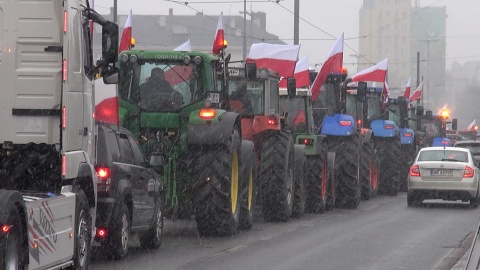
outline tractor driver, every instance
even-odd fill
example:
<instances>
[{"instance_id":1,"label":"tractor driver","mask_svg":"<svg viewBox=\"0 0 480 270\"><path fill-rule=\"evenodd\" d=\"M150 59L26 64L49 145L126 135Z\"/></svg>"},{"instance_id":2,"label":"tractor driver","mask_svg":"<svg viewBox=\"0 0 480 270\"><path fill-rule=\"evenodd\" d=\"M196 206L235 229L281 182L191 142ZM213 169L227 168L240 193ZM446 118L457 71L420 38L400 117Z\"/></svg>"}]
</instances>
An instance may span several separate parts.
<instances>
[{"instance_id":1,"label":"tractor driver","mask_svg":"<svg viewBox=\"0 0 480 270\"><path fill-rule=\"evenodd\" d=\"M149 79L144 83L140 87L140 104L142 108L152 110L161 110L167 108L178 107L183 104L183 96L172 88L168 82L165 78L165 74L164 70L158 67L156 67L151 70L151 75Z\"/></svg>"},{"instance_id":2,"label":"tractor driver","mask_svg":"<svg viewBox=\"0 0 480 270\"><path fill-rule=\"evenodd\" d=\"M250 113L248 114L254 113L253 106L247 91L247 85L248 84L244 83L237 87L236 91L232 92L229 97L230 101L230 105L234 111L236 111L242 113ZM239 106L235 105L238 103L242 104Z\"/></svg>"}]
</instances>

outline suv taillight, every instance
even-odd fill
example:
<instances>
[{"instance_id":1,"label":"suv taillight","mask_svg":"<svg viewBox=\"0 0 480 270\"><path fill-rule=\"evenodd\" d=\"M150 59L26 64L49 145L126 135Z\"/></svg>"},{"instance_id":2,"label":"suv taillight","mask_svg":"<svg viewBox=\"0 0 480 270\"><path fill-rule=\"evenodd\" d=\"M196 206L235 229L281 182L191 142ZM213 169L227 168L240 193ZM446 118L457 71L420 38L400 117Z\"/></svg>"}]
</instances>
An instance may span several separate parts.
<instances>
[{"instance_id":1,"label":"suv taillight","mask_svg":"<svg viewBox=\"0 0 480 270\"><path fill-rule=\"evenodd\" d=\"M472 178L474 175L474 169L468 166L466 166L464 170L463 178Z\"/></svg>"},{"instance_id":2,"label":"suv taillight","mask_svg":"<svg viewBox=\"0 0 480 270\"><path fill-rule=\"evenodd\" d=\"M416 177L420 177L420 173L419 166L417 165L415 165L411 167L410 170L410 176Z\"/></svg>"},{"instance_id":3,"label":"suv taillight","mask_svg":"<svg viewBox=\"0 0 480 270\"><path fill-rule=\"evenodd\" d=\"M110 168L106 167L99 167L97 168L96 169L96 173L98 177L98 179L97 188L99 192L108 192L110 191L111 183L111 173Z\"/></svg>"}]
</instances>

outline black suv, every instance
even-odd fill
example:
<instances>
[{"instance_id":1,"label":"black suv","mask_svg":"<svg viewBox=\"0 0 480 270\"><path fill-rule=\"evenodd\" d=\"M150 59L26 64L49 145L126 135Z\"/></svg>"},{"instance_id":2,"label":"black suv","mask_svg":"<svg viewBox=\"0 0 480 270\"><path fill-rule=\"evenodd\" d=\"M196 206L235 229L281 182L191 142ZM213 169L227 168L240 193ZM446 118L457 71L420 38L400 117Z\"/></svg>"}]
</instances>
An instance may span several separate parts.
<instances>
[{"instance_id":1,"label":"black suv","mask_svg":"<svg viewBox=\"0 0 480 270\"><path fill-rule=\"evenodd\" d=\"M96 222L97 232L95 240L99 242L107 254L116 259L122 259L127 255L130 233L138 233L142 249L156 249L160 247L163 233L163 211L162 207L163 197L163 187L158 176L150 164L146 162L137 142L129 131L116 125L104 124L98 124L97 139L97 162L95 167L98 178L97 192L98 198Z\"/></svg>"}]
</instances>

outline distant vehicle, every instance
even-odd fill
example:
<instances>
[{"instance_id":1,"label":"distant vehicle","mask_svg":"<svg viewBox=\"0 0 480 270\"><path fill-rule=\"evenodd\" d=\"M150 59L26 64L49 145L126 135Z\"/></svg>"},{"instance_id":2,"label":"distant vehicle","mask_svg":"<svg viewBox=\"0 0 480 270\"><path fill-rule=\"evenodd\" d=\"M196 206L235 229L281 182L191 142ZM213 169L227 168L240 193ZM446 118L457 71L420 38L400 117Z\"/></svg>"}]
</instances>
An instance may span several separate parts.
<instances>
[{"instance_id":1,"label":"distant vehicle","mask_svg":"<svg viewBox=\"0 0 480 270\"><path fill-rule=\"evenodd\" d=\"M470 150L472 154L475 161L475 164L479 164L480 160L480 141L468 140L465 140L461 141L457 141L454 145L454 147L457 147L466 148Z\"/></svg>"},{"instance_id":2,"label":"distant vehicle","mask_svg":"<svg viewBox=\"0 0 480 270\"><path fill-rule=\"evenodd\" d=\"M420 150L412 167L411 166L408 178L408 185L407 202L408 206L416 206L421 204L424 199L440 199L452 201L461 200L464 202L470 201L470 205L477 208L479 204L479 170L476 163L470 150L456 147L446 147L442 148L436 147L428 147Z\"/></svg>"},{"instance_id":3,"label":"distant vehicle","mask_svg":"<svg viewBox=\"0 0 480 270\"><path fill-rule=\"evenodd\" d=\"M109 124L98 124L97 149L97 163L95 167L98 177L98 206L96 222L97 232L95 239L104 247L107 253L116 259L123 259L128 253L129 235L134 232L139 234L140 244L144 249L156 249L160 247L163 233L163 223L164 219L162 205L163 200L162 193L162 187L157 174L146 161L134 137L128 130ZM153 162L156 156L152 156Z\"/></svg>"}]
</instances>

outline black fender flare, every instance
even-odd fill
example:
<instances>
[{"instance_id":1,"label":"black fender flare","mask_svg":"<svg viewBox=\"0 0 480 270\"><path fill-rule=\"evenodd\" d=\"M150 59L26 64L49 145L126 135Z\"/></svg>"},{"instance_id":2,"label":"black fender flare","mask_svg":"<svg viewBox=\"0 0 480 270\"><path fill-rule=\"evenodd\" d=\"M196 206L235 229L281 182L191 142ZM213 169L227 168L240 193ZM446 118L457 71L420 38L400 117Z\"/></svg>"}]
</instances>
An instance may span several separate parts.
<instances>
[{"instance_id":1,"label":"black fender flare","mask_svg":"<svg viewBox=\"0 0 480 270\"><path fill-rule=\"evenodd\" d=\"M77 175L77 177L73 182L73 186L82 189L87 197L88 202L90 208L94 208L96 205L96 193L95 195L96 190L94 186L97 183L94 183L95 179L93 175L92 174L92 166L85 162L81 163L80 163Z\"/></svg>"},{"instance_id":2,"label":"black fender flare","mask_svg":"<svg viewBox=\"0 0 480 270\"><path fill-rule=\"evenodd\" d=\"M223 144L227 143L230 137L233 127L237 124L241 136L241 123L239 114L231 112L224 112L219 118L218 123L212 124L193 124L189 123L187 126L187 145L202 145Z\"/></svg>"},{"instance_id":3,"label":"black fender flare","mask_svg":"<svg viewBox=\"0 0 480 270\"><path fill-rule=\"evenodd\" d=\"M26 208L25 203L22 196L20 192L12 190L8 190L0 189L0 223L5 224L9 224L10 213L11 209L17 208L18 212L19 212L22 225L23 225L21 229L23 237L21 245L22 247L21 260L27 265L29 257L28 248L28 233L27 228L28 226Z\"/></svg>"}]
</instances>

